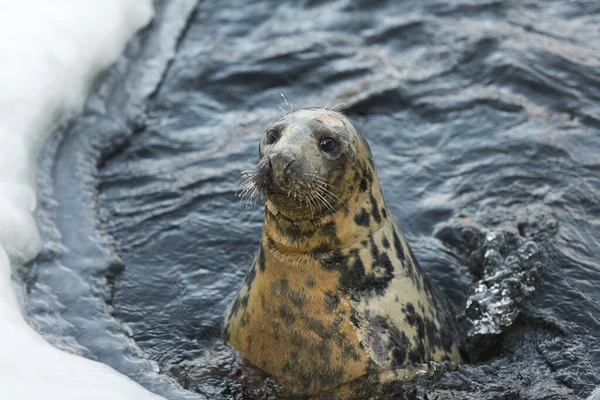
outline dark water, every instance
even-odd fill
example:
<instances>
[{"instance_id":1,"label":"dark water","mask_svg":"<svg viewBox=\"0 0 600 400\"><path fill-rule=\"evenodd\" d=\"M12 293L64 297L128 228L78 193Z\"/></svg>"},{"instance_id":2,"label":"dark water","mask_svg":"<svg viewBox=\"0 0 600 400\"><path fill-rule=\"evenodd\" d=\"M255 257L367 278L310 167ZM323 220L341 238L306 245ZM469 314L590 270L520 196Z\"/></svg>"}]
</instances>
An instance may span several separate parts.
<instances>
[{"instance_id":1,"label":"dark water","mask_svg":"<svg viewBox=\"0 0 600 400\"><path fill-rule=\"evenodd\" d=\"M176 1L160 3L157 21L137 38L117 66L101 81L84 114L49 140L40 163L40 190L44 200L39 214L46 241L44 251L20 277L28 285L27 312L46 338L62 348L108 364L169 399L267 398L267 389L249 383L234 353L218 336L222 316L250 264L261 233L262 209L241 207L234 193L240 168L257 157L258 140L266 124L279 117L282 92L295 108L343 104L342 110L356 121L371 144L386 200L424 268L450 298L470 337L473 364L416 385L397 398L586 399L600 383L600 94L600 3L589 1L357 1L251 2L206 0L199 3Z\"/></svg>"}]
</instances>

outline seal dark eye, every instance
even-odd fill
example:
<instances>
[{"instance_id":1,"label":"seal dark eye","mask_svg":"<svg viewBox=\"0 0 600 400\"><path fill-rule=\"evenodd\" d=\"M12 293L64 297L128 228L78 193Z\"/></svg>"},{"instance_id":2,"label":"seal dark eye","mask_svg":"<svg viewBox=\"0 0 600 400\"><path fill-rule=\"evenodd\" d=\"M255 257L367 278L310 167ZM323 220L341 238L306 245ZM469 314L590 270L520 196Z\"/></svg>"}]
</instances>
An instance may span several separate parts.
<instances>
[{"instance_id":1,"label":"seal dark eye","mask_svg":"<svg viewBox=\"0 0 600 400\"><path fill-rule=\"evenodd\" d=\"M266 140L267 144L272 144L274 143L279 139L279 135L277 131L272 129L267 132Z\"/></svg>"},{"instance_id":2,"label":"seal dark eye","mask_svg":"<svg viewBox=\"0 0 600 400\"><path fill-rule=\"evenodd\" d=\"M326 152L330 152L334 150L336 146L336 143L334 139L330 137L326 137L328 138L324 138L320 141L319 145L322 151Z\"/></svg>"}]
</instances>

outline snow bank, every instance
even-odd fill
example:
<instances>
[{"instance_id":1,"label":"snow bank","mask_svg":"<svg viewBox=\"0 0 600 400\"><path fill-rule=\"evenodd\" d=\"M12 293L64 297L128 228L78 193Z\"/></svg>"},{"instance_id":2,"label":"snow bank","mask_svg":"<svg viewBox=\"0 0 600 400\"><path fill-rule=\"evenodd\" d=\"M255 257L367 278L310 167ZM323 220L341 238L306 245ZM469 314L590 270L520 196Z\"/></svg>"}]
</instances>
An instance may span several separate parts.
<instances>
[{"instance_id":1,"label":"snow bank","mask_svg":"<svg viewBox=\"0 0 600 400\"><path fill-rule=\"evenodd\" d=\"M37 203L35 175L36 161L40 148L52 130L82 108L91 86L100 72L114 62L135 32L149 22L153 12L151 0L0 0L0 276L0 399L62 399L132 399L139 400L160 398L105 365L59 351L43 340L24 319L11 282L11 273L14 267L34 258L40 249L41 241L34 215Z\"/></svg>"}]
</instances>

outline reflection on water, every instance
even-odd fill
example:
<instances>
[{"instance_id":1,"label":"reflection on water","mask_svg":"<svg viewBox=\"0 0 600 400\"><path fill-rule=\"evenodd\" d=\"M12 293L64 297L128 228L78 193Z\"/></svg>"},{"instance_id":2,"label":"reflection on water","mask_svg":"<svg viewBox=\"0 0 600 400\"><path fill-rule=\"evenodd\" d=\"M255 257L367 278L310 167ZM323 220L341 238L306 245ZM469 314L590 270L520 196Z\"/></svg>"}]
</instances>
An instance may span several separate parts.
<instances>
[{"instance_id":1,"label":"reflection on water","mask_svg":"<svg viewBox=\"0 0 600 400\"><path fill-rule=\"evenodd\" d=\"M600 177L600 140L599 5L593 2L529 1L519 2L481 1L368 2L364 1L245 2L205 0L185 21L190 9L184 1L170 3L121 64L108 75L82 117L51 140L41 161L40 184L45 200L39 213L47 244L44 251L21 278L28 284L27 311L46 338L63 348L109 364L170 399L197 398L267 397L269 385L254 387L236 355L218 336L222 315L244 277L260 238L262 207L243 208L234 194L240 168L256 158L258 139L267 123L278 117L282 91L295 108L339 104L359 125L371 145L388 207L403 228L423 268L450 298L472 336L471 349L478 362L411 388L404 396L454 398L586 398L600 382L600 262ZM168 57L173 46L179 46L171 63Z\"/></svg>"}]
</instances>

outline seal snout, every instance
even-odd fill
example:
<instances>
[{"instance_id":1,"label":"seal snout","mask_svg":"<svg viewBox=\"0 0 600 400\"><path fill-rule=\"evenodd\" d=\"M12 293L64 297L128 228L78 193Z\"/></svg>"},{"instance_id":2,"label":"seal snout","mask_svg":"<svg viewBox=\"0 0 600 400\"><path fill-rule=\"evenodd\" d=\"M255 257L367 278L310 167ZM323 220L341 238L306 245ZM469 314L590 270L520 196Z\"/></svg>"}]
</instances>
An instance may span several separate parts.
<instances>
[{"instance_id":1,"label":"seal snout","mask_svg":"<svg viewBox=\"0 0 600 400\"><path fill-rule=\"evenodd\" d=\"M295 157L287 152L279 152L281 153L271 154L268 157L272 166L272 171L273 181L274 185L289 184L294 170L293 168L290 168L295 161Z\"/></svg>"},{"instance_id":2,"label":"seal snout","mask_svg":"<svg viewBox=\"0 0 600 400\"><path fill-rule=\"evenodd\" d=\"M294 185L297 162L296 157L288 152L279 152L266 155L257 167L256 174L256 179L255 183L260 187L266 191L267 195L270 193L282 193L289 192Z\"/></svg>"},{"instance_id":3,"label":"seal snout","mask_svg":"<svg viewBox=\"0 0 600 400\"><path fill-rule=\"evenodd\" d=\"M270 157L264 157L255 168L254 177L254 182L259 189L268 190L272 184L273 179L272 175L273 166Z\"/></svg>"}]
</instances>

